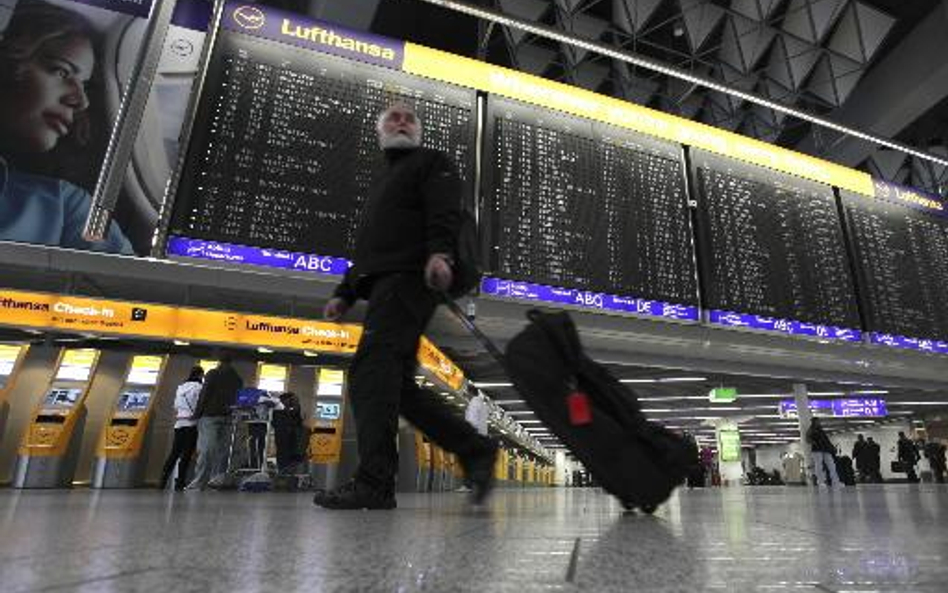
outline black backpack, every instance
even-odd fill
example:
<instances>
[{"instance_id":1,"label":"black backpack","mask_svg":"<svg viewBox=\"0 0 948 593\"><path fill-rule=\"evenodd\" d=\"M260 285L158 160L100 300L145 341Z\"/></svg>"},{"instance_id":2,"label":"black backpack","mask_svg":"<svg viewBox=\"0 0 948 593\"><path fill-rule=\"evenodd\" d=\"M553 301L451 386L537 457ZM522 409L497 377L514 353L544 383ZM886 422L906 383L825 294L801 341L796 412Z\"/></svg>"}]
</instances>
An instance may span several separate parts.
<instances>
[{"instance_id":1,"label":"black backpack","mask_svg":"<svg viewBox=\"0 0 948 593\"><path fill-rule=\"evenodd\" d=\"M461 219L457 241L457 249L454 260L452 284L446 294L452 299L457 299L464 296L477 288L483 275L483 269L480 256L480 244L477 232L477 225L473 215L468 209L461 209Z\"/></svg>"}]
</instances>

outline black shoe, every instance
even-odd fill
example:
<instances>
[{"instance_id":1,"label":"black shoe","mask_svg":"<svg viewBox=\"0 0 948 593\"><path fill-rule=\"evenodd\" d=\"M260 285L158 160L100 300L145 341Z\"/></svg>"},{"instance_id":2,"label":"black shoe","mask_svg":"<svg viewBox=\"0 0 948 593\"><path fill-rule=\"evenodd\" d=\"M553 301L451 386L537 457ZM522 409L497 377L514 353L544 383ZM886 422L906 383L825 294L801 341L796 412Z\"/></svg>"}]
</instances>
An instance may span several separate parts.
<instances>
[{"instance_id":1,"label":"black shoe","mask_svg":"<svg viewBox=\"0 0 948 593\"><path fill-rule=\"evenodd\" d=\"M472 489L471 496L471 502L475 505L481 505L487 498L494 486L494 469L498 448L497 443L488 440L488 445L481 452L474 456L462 461L466 476Z\"/></svg>"},{"instance_id":2,"label":"black shoe","mask_svg":"<svg viewBox=\"0 0 948 593\"><path fill-rule=\"evenodd\" d=\"M359 509L376 510L391 510L397 506L394 494L379 491L359 481L354 479L333 491L319 490L315 493L313 501L315 505L328 509L337 510L355 510Z\"/></svg>"}]
</instances>

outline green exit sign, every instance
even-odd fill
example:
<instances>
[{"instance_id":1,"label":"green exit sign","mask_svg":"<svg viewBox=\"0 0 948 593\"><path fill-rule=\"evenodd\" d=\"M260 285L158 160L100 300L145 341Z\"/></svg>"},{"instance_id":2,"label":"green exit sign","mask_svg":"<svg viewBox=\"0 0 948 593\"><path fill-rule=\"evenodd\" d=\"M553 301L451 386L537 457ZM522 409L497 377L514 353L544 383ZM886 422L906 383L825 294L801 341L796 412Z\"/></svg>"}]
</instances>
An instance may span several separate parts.
<instances>
[{"instance_id":1,"label":"green exit sign","mask_svg":"<svg viewBox=\"0 0 948 593\"><path fill-rule=\"evenodd\" d=\"M738 394L736 388L719 387L712 389L709 393L709 400L712 402L726 403L736 401Z\"/></svg>"}]
</instances>

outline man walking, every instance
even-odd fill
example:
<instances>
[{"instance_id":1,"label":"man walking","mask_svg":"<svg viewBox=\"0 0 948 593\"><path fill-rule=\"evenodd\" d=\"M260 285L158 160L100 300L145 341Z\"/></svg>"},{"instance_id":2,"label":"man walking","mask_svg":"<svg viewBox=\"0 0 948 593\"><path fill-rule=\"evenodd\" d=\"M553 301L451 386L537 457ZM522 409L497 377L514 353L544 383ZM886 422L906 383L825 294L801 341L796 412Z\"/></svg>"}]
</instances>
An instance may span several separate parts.
<instances>
[{"instance_id":1,"label":"man walking","mask_svg":"<svg viewBox=\"0 0 948 593\"><path fill-rule=\"evenodd\" d=\"M412 107L398 103L382 112L377 123L378 141L385 154L385 171L374 182L364 208L364 216L356 242L354 263L324 309L326 320L337 321L358 298L368 301L361 340L349 371L350 393L356 427L360 464L352 481L335 490L316 492L314 504L329 509L395 509L394 483L398 464L396 438L399 413L446 451L457 454L472 486L472 501L480 505L492 487L496 443L453 414L448 406L420 388L414 380L418 342L439 301L438 294L452 287L452 268L461 218L461 185L453 165L443 153L421 147L422 126Z\"/></svg>"}]
</instances>

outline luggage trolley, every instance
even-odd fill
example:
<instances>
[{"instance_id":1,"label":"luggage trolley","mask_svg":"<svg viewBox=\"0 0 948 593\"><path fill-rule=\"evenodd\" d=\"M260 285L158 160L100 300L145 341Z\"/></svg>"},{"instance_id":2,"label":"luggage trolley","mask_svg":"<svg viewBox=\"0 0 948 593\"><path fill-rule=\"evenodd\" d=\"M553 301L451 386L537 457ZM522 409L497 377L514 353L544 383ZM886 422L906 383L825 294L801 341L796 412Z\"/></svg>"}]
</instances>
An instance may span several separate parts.
<instances>
[{"instance_id":1,"label":"luggage trolley","mask_svg":"<svg viewBox=\"0 0 948 593\"><path fill-rule=\"evenodd\" d=\"M237 392L235 402L231 407L231 435L223 477L214 484L219 488L249 486L250 478L257 478L252 481L258 487L247 487L246 489L260 490L269 489L271 482L267 465L267 451L273 437L272 422L272 412L276 409L282 409L283 405L278 397L262 389L256 388L243 388ZM258 431L250 428L254 425L263 425L263 438L260 444ZM246 428L246 436L241 444L237 438L242 426ZM244 456L246 452L246 463L239 462Z\"/></svg>"}]
</instances>

